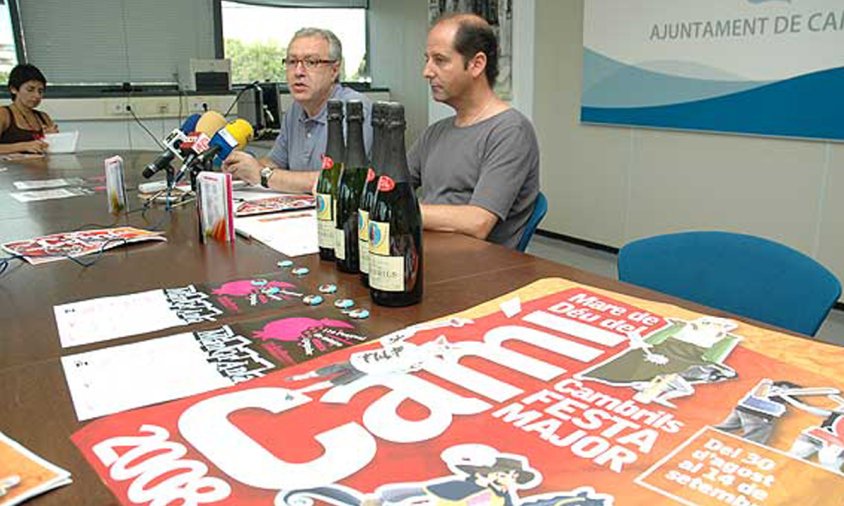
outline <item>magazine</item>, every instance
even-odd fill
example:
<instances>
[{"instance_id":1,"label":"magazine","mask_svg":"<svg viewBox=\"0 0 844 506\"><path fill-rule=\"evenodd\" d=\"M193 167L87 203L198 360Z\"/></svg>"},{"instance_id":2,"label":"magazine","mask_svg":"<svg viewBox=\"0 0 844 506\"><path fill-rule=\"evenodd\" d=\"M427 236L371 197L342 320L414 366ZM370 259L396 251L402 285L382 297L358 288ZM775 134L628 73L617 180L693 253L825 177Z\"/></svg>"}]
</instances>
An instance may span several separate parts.
<instances>
[{"instance_id":1,"label":"magazine","mask_svg":"<svg viewBox=\"0 0 844 506\"><path fill-rule=\"evenodd\" d=\"M34 265L72 257L74 258L121 246L130 243L152 240L159 241L167 241L162 232L153 232L132 227L118 227L116 228L100 229L65 232L23 240L8 242L2 245L3 250L14 255L21 256L28 262Z\"/></svg>"},{"instance_id":2,"label":"magazine","mask_svg":"<svg viewBox=\"0 0 844 506\"><path fill-rule=\"evenodd\" d=\"M236 212L236 217L242 217L277 212L295 210L309 209L315 207L315 198L311 195L300 195L286 194L276 196L243 202L237 205Z\"/></svg>"},{"instance_id":3,"label":"magazine","mask_svg":"<svg viewBox=\"0 0 844 506\"><path fill-rule=\"evenodd\" d=\"M35 496L67 484L71 483L70 473L39 457L0 431L0 506L10 506L19 504Z\"/></svg>"}]
</instances>

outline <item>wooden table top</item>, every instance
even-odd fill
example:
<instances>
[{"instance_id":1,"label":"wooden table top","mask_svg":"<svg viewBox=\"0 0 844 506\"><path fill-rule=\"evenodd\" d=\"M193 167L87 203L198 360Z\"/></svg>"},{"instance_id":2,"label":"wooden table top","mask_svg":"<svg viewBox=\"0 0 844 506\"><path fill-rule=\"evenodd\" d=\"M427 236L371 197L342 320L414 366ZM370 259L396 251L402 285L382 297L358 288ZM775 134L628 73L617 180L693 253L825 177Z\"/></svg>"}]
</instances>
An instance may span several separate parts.
<instances>
[{"instance_id":1,"label":"wooden table top","mask_svg":"<svg viewBox=\"0 0 844 506\"><path fill-rule=\"evenodd\" d=\"M0 279L0 430L44 458L72 472L73 483L33 499L32 504L109 504L117 502L68 437L85 424L77 422L60 361L60 356L176 333L171 330L62 350L52 310L54 305L93 298L232 278L279 271L276 262L285 257L259 243L238 237L233 245L203 244L198 241L195 210L192 204L174 210L168 217L158 205L145 214L138 212L116 218L108 214L105 193L98 190L92 195L40 202L21 203L9 197L0 200L0 242L58 232L123 224L147 229L160 223L168 242L141 243L108 251L93 265L87 268L66 260L35 266L16 261ZM339 291L372 310L368 325L378 335L412 324L462 310L544 277L557 276L617 292L671 302L696 310L699 306L461 235L440 233L425 233L425 291L422 303L406 308L384 308L372 305L357 275L344 274L314 255L294 259L311 270L304 282L314 287L323 283L336 283ZM40 160L0 163L8 168L0 173L0 193L14 191L13 181L67 177L94 178L103 174L103 160L115 152L93 152L76 155L62 155ZM142 167L156 154L148 152L124 152L127 188L136 189ZM129 191L130 208L141 207L136 191Z\"/></svg>"}]
</instances>

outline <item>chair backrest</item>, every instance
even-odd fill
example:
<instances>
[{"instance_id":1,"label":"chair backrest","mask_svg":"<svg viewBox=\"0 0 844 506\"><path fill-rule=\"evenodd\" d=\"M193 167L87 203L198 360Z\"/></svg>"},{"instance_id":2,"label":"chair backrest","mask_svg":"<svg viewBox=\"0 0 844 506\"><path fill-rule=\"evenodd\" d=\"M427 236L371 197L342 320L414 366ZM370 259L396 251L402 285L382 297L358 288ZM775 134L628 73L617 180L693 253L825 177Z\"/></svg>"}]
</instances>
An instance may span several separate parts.
<instances>
[{"instance_id":1,"label":"chair backrest","mask_svg":"<svg viewBox=\"0 0 844 506\"><path fill-rule=\"evenodd\" d=\"M534 208L517 246L516 250L523 252L525 251L531 239L539 224L547 213L548 208L547 199L541 191L538 194L534 204Z\"/></svg>"},{"instance_id":2,"label":"chair backrest","mask_svg":"<svg viewBox=\"0 0 844 506\"><path fill-rule=\"evenodd\" d=\"M696 231L663 235L634 241L620 249L618 260L619 280L652 289L804 334L814 336L841 293L841 284L835 276L812 258L779 243L757 237L735 233L708 231Z\"/></svg>"}]
</instances>

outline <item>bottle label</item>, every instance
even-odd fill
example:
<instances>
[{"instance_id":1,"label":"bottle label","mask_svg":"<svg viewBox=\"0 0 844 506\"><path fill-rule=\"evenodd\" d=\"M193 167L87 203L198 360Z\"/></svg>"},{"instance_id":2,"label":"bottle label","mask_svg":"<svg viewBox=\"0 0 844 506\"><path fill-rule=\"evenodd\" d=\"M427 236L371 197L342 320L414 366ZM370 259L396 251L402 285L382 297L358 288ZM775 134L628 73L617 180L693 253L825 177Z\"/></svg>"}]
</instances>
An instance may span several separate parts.
<instances>
[{"instance_id":1,"label":"bottle label","mask_svg":"<svg viewBox=\"0 0 844 506\"><path fill-rule=\"evenodd\" d=\"M320 220L333 221L333 210L334 206L332 200L333 200L331 194L316 193L316 203L317 219Z\"/></svg>"},{"instance_id":2,"label":"bottle label","mask_svg":"<svg viewBox=\"0 0 844 506\"><path fill-rule=\"evenodd\" d=\"M358 214L358 236L359 240L363 241L368 242L369 238L369 212L365 210L359 209Z\"/></svg>"},{"instance_id":3,"label":"bottle label","mask_svg":"<svg viewBox=\"0 0 844 506\"><path fill-rule=\"evenodd\" d=\"M392 292L404 292L405 271L404 273L405 257L382 256L374 254L370 254L370 264L369 281L371 287L380 290Z\"/></svg>"},{"instance_id":4,"label":"bottle label","mask_svg":"<svg viewBox=\"0 0 844 506\"><path fill-rule=\"evenodd\" d=\"M318 220L318 244L320 248L330 249L334 249L335 228L333 221L323 220Z\"/></svg>"},{"instance_id":5,"label":"bottle label","mask_svg":"<svg viewBox=\"0 0 844 506\"><path fill-rule=\"evenodd\" d=\"M376 177L376 175L374 169L370 167L367 172L366 181L367 183L373 181Z\"/></svg>"},{"instance_id":6,"label":"bottle label","mask_svg":"<svg viewBox=\"0 0 844 506\"><path fill-rule=\"evenodd\" d=\"M335 258L341 260L346 260L346 246L345 241L344 230L342 229L335 228L335 238L334 242Z\"/></svg>"},{"instance_id":7,"label":"bottle label","mask_svg":"<svg viewBox=\"0 0 844 506\"><path fill-rule=\"evenodd\" d=\"M322 157L322 168L323 170L327 170L332 169L334 165L334 161L333 160L330 156L323 154Z\"/></svg>"},{"instance_id":8,"label":"bottle label","mask_svg":"<svg viewBox=\"0 0 844 506\"><path fill-rule=\"evenodd\" d=\"M332 195L317 193L316 198L318 233L318 243L320 248L334 249L335 226L332 212L333 208Z\"/></svg>"},{"instance_id":9,"label":"bottle label","mask_svg":"<svg viewBox=\"0 0 844 506\"><path fill-rule=\"evenodd\" d=\"M391 191L395 188L396 184L394 180L388 176L384 175L379 178L378 183L378 190L383 192L387 192Z\"/></svg>"},{"instance_id":10,"label":"bottle label","mask_svg":"<svg viewBox=\"0 0 844 506\"><path fill-rule=\"evenodd\" d=\"M370 260L369 245L368 241L359 240L359 246L358 250L359 254L359 268L360 272L367 274L369 273Z\"/></svg>"},{"instance_id":11,"label":"bottle label","mask_svg":"<svg viewBox=\"0 0 844 506\"><path fill-rule=\"evenodd\" d=\"M359 270L364 273L369 273L369 212L364 210L359 210L358 215L358 240L359 262Z\"/></svg>"},{"instance_id":12,"label":"bottle label","mask_svg":"<svg viewBox=\"0 0 844 506\"><path fill-rule=\"evenodd\" d=\"M369 225L369 250L372 255L377 255L388 256L390 252L390 224L385 222L379 222L370 220ZM373 262L370 259L370 264Z\"/></svg>"}]
</instances>

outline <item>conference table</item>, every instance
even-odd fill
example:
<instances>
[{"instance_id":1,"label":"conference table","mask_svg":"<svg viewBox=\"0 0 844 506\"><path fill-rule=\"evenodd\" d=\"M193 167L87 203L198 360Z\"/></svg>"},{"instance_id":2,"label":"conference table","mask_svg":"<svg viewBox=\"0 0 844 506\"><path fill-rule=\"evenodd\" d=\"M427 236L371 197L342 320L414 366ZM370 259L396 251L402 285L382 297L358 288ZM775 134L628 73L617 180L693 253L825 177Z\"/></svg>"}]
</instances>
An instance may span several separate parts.
<instances>
[{"instance_id":1,"label":"conference table","mask_svg":"<svg viewBox=\"0 0 844 506\"><path fill-rule=\"evenodd\" d=\"M52 307L74 301L198 283L220 283L233 279L283 273L277 263L287 257L256 242L238 236L232 244L199 241L195 206L188 204L168 211L156 203L143 213L136 190L142 168L156 153L136 151L96 151L67 155L55 155L44 158L1 162L0 181L0 243L59 232L124 225L164 231L166 242L146 242L119 247L80 260L97 260L87 267L65 259L36 266L13 260L0 281L0 431L72 474L73 483L31 499L32 504L117 504L121 503L69 437L91 422L78 422L61 363L61 356L139 342L174 334L173 328L66 349L60 344ZM730 316L721 312L459 234L426 232L424 236L424 297L420 304L402 308L387 308L373 305L358 275L342 273L316 255L293 258L295 265L311 270L297 282L314 292L317 285L336 284L338 296L349 297L372 314L361 322L371 336L385 335L407 326L463 312L518 289L551 278L557 283L541 294L548 296L556 290L586 290L657 314L672 310L689 320L698 315ZM807 369L826 380L825 385L837 386L838 377L833 374L844 355L840 350L734 316L752 353ZM94 193L71 198L23 203L9 197L14 181L82 177ZM125 160L130 213L117 215L108 214L106 197L102 189L103 159L118 154ZM822 486L844 498L842 474L812 464L810 486ZM249 317L319 314L325 309L298 304ZM695 503L676 491L649 496L670 503ZM196 326L200 329L245 319L236 315ZM652 494L658 486L639 476L637 488ZM600 495L593 481L584 494ZM639 504L616 496L615 504ZM755 504L773 504L758 497ZM534 297L524 292L525 304ZM769 373L777 368L776 364L764 370Z\"/></svg>"}]
</instances>

